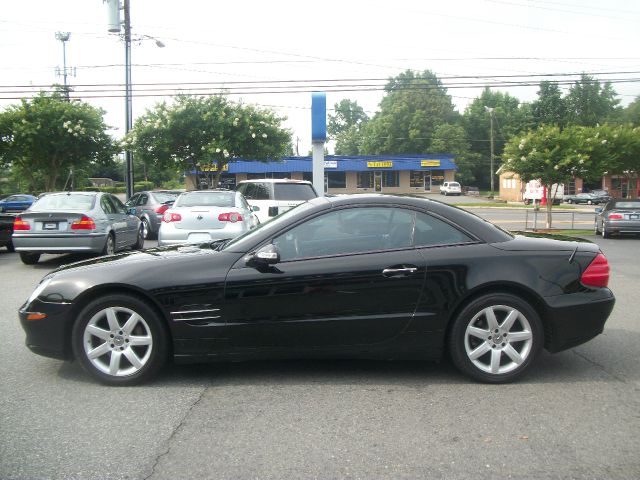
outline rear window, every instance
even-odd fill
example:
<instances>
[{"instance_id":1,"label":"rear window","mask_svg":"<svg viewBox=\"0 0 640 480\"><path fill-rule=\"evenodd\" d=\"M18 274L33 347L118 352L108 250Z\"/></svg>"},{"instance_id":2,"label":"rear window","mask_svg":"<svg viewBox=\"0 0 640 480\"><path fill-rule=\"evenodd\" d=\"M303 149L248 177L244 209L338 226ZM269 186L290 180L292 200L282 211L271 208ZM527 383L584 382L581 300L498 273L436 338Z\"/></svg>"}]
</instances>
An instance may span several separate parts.
<instances>
[{"instance_id":1,"label":"rear window","mask_svg":"<svg viewBox=\"0 0 640 480\"><path fill-rule=\"evenodd\" d=\"M617 201L613 206L613 208L618 209L640 209L640 201Z\"/></svg>"},{"instance_id":2,"label":"rear window","mask_svg":"<svg viewBox=\"0 0 640 480\"><path fill-rule=\"evenodd\" d=\"M42 197L31 207L31 211L58 210L91 210L93 207L95 199L95 195L77 194L72 194L54 195L50 194Z\"/></svg>"},{"instance_id":3,"label":"rear window","mask_svg":"<svg viewBox=\"0 0 640 480\"><path fill-rule=\"evenodd\" d=\"M160 192L154 192L156 193L152 193L152 195L158 203L163 203L171 201L173 201L177 198L179 194L178 193Z\"/></svg>"},{"instance_id":4,"label":"rear window","mask_svg":"<svg viewBox=\"0 0 640 480\"><path fill-rule=\"evenodd\" d=\"M175 207L209 206L230 207L235 206L235 193L231 192L195 192L189 193L182 194L174 204Z\"/></svg>"},{"instance_id":5,"label":"rear window","mask_svg":"<svg viewBox=\"0 0 640 480\"><path fill-rule=\"evenodd\" d=\"M280 183L282 184L276 183L274 186L274 200L293 200L306 201L316 197L315 192L310 184L296 184L292 183L288 184Z\"/></svg>"},{"instance_id":6,"label":"rear window","mask_svg":"<svg viewBox=\"0 0 640 480\"><path fill-rule=\"evenodd\" d=\"M449 182L448 186L449 185L451 187L460 187L460 184L456 182Z\"/></svg>"}]
</instances>

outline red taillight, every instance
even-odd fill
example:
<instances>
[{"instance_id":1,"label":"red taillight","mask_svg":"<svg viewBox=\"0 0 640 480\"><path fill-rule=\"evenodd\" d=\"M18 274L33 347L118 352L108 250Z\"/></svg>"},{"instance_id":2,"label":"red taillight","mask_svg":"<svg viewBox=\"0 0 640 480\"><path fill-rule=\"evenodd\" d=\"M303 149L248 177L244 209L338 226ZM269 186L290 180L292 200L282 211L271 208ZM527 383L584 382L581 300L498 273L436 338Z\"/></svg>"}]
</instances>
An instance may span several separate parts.
<instances>
[{"instance_id":1,"label":"red taillight","mask_svg":"<svg viewBox=\"0 0 640 480\"><path fill-rule=\"evenodd\" d=\"M182 220L181 215L177 213L167 212L166 212L163 217L163 222L167 223L180 221Z\"/></svg>"},{"instance_id":2,"label":"red taillight","mask_svg":"<svg viewBox=\"0 0 640 480\"><path fill-rule=\"evenodd\" d=\"M163 204L155 210L156 213L162 215L163 215L170 206L171 205Z\"/></svg>"},{"instance_id":3,"label":"red taillight","mask_svg":"<svg viewBox=\"0 0 640 480\"><path fill-rule=\"evenodd\" d=\"M94 221L89 217L83 215L80 220L74 221L71 226L71 230L92 230L96 229L96 225Z\"/></svg>"},{"instance_id":4,"label":"red taillight","mask_svg":"<svg viewBox=\"0 0 640 480\"><path fill-rule=\"evenodd\" d=\"M243 220L241 214L234 212L230 212L232 213L222 213L218 216L218 220L224 222L229 221L227 222L235 223Z\"/></svg>"},{"instance_id":5,"label":"red taillight","mask_svg":"<svg viewBox=\"0 0 640 480\"><path fill-rule=\"evenodd\" d=\"M582 275L580 280L583 285L595 287L605 287L608 285L610 270L609 264L603 253L599 253L589 265Z\"/></svg>"},{"instance_id":6,"label":"red taillight","mask_svg":"<svg viewBox=\"0 0 640 480\"><path fill-rule=\"evenodd\" d=\"M26 221L22 220L21 216L17 216L14 220L13 229L14 231L25 230L30 230L30 224Z\"/></svg>"},{"instance_id":7,"label":"red taillight","mask_svg":"<svg viewBox=\"0 0 640 480\"><path fill-rule=\"evenodd\" d=\"M609 220L610 219L619 220L619 219L623 219L623 215L621 214L616 213L612 213L608 215Z\"/></svg>"}]
</instances>

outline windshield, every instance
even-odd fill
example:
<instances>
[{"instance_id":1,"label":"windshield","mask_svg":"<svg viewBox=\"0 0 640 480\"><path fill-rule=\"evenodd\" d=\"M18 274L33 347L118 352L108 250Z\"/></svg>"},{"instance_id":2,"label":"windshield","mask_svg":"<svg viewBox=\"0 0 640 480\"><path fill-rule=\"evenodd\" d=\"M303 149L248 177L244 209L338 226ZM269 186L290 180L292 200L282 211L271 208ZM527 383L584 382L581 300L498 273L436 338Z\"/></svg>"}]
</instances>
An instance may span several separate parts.
<instances>
[{"instance_id":1,"label":"windshield","mask_svg":"<svg viewBox=\"0 0 640 480\"><path fill-rule=\"evenodd\" d=\"M73 194L52 194L46 195L37 200L35 204L31 208L32 211L54 210L92 210L96 196L93 194L71 193Z\"/></svg>"},{"instance_id":2,"label":"windshield","mask_svg":"<svg viewBox=\"0 0 640 480\"><path fill-rule=\"evenodd\" d=\"M164 203L173 201L177 198L179 194L178 193L164 192L154 192L152 195L158 203Z\"/></svg>"},{"instance_id":3,"label":"windshield","mask_svg":"<svg viewBox=\"0 0 640 480\"><path fill-rule=\"evenodd\" d=\"M317 196L310 184L299 184L291 183L287 184L283 183L274 183L274 200L300 200L305 201L316 197Z\"/></svg>"},{"instance_id":4,"label":"windshield","mask_svg":"<svg viewBox=\"0 0 640 480\"><path fill-rule=\"evenodd\" d=\"M229 207L235 206L235 193L231 192L211 192L206 191L202 192L194 192L184 193L180 195L174 204L174 207L210 206Z\"/></svg>"}]
</instances>

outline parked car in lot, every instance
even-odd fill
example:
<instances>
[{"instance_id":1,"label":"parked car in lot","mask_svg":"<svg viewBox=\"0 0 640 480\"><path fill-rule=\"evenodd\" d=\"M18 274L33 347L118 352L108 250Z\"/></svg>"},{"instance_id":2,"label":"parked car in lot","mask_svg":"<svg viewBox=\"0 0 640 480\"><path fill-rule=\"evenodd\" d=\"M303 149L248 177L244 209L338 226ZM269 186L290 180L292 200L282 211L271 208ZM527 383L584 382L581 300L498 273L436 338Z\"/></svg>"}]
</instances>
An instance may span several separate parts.
<instances>
[{"instance_id":1,"label":"parked car in lot","mask_svg":"<svg viewBox=\"0 0 640 480\"><path fill-rule=\"evenodd\" d=\"M457 182L444 182L440 188L440 194L445 196L450 195L461 195L462 192L460 184Z\"/></svg>"},{"instance_id":2,"label":"parked car in lot","mask_svg":"<svg viewBox=\"0 0 640 480\"><path fill-rule=\"evenodd\" d=\"M610 200L603 208L596 209L595 228L595 234L601 233L604 238L609 238L613 235L626 234L640 234L640 200L622 199Z\"/></svg>"},{"instance_id":3,"label":"parked car in lot","mask_svg":"<svg viewBox=\"0 0 640 480\"><path fill-rule=\"evenodd\" d=\"M0 213L0 247L6 247L9 252L14 252L14 247L12 242L13 224L15 217L15 215L4 213Z\"/></svg>"},{"instance_id":4,"label":"parked car in lot","mask_svg":"<svg viewBox=\"0 0 640 480\"><path fill-rule=\"evenodd\" d=\"M594 194L589 192L590 193L581 193L574 195L564 195L564 203L575 204L589 204L587 205L606 203L610 197L601 195Z\"/></svg>"},{"instance_id":5,"label":"parked car in lot","mask_svg":"<svg viewBox=\"0 0 640 480\"><path fill-rule=\"evenodd\" d=\"M129 211L125 207L119 199L111 194L98 192L66 192L47 194L39 199L26 211L15 217L13 228L13 243L24 264L36 264L43 253L68 253L75 252L98 253L109 255L126 248L142 249L144 244L142 227L139 219Z\"/></svg>"},{"instance_id":6,"label":"parked car in lot","mask_svg":"<svg viewBox=\"0 0 640 480\"><path fill-rule=\"evenodd\" d=\"M241 193L227 190L202 190L182 193L169 209L165 211L158 235L158 245L162 246L186 243L195 243L208 242L213 240L230 239L242 234L255 227L258 221L248 203Z\"/></svg>"},{"instance_id":7,"label":"parked car in lot","mask_svg":"<svg viewBox=\"0 0 640 480\"><path fill-rule=\"evenodd\" d=\"M237 184L236 190L243 194L252 207L259 207L255 210L257 218L261 222L265 222L278 215L305 201L318 197L318 195L311 182L307 181L286 179L260 179L242 181Z\"/></svg>"},{"instance_id":8,"label":"parked car in lot","mask_svg":"<svg viewBox=\"0 0 640 480\"><path fill-rule=\"evenodd\" d=\"M423 198L385 195L349 195L311 199L233 240L124 253L103 261L91 260L61 267L46 276L18 312L32 352L61 359L76 359L92 376L109 385L127 385L146 380L159 370L170 355L178 362L262 359L272 357L338 357L438 360L446 352L460 370L476 380L493 383L513 381L528 370L543 347L554 353L582 343L600 334L615 302L608 285L609 264L596 244L566 237L511 234L464 210Z\"/></svg>"},{"instance_id":9,"label":"parked car in lot","mask_svg":"<svg viewBox=\"0 0 640 480\"><path fill-rule=\"evenodd\" d=\"M22 194L17 194L15 195L11 195L1 200L0 201L0 212L19 212L29 208L36 199L36 197L32 195Z\"/></svg>"},{"instance_id":10,"label":"parked car in lot","mask_svg":"<svg viewBox=\"0 0 640 480\"><path fill-rule=\"evenodd\" d=\"M128 208L133 208L137 217L141 220L144 231L144 239L156 239L165 211L173 204L175 200L182 192L174 191L142 191L133 195L125 204Z\"/></svg>"}]
</instances>

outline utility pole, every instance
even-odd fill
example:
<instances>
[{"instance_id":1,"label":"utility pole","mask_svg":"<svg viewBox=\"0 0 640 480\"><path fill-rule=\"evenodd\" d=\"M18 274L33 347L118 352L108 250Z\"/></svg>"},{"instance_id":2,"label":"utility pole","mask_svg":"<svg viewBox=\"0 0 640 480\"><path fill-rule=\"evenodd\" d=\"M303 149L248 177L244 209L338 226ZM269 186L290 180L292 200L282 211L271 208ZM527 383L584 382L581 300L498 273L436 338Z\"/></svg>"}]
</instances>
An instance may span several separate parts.
<instances>
[{"instance_id":1,"label":"utility pole","mask_svg":"<svg viewBox=\"0 0 640 480\"><path fill-rule=\"evenodd\" d=\"M485 106L485 111L489 112L490 118L490 187L491 193L493 196L494 188L494 131L493 122L494 108L492 108Z\"/></svg>"},{"instance_id":2,"label":"utility pole","mask_svg":"<svg viewBox=\"0 0 640 480\"><path fill-rule=\"evenodd\" d=\"M133 120L132 111L132 91L131 68L131 35L130 12L130 0L124 0L124 32L125 54L125 93L126 109L125 136L129 133L132 127ZM130 146L127 146L126 153L126 164L127 168L126 183L126 195L128 199L134 194L134 175L133 154Z\"/></svg>"},{"instance_id":3,"label":"utility pole","mask_svg":"<svg viewBox=\"0 0 640 480\"><path fill-rule=\"evenodd\" d=\"M65 97L69 102L69 91L67 79L67 71L68 73L66 62L66 43L70 37L70 32L56 32L55 37L58 40L62 42L63 50L63 69L61 74L58 67L56 72L58 76L62 75L63 77Z\"/></svg>"}]
</instances>

